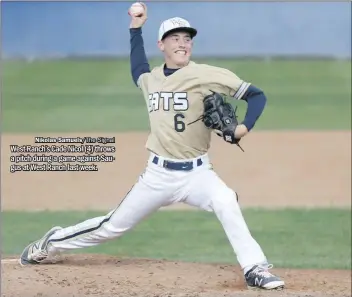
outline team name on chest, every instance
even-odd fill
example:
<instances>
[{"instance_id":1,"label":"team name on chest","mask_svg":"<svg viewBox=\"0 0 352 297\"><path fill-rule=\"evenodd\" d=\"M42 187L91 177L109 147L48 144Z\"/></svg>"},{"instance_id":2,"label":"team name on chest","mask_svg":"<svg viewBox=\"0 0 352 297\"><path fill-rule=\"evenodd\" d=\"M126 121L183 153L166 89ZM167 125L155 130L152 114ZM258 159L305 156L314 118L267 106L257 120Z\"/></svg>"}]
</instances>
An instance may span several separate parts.
<instances>
[{"instance_id":1,"label":"team name on chest","mask_svg":"<svg viewBox=\"0 0 352 297\"><path fill-rule=\"evenodd\" d=\"M149 112L157 111L157 110L161 109L167 111L171 109L175 110L176 111L184 111L188 110L189 106L188 96L187 92L155 92L149 94L148 104L148 108Z\"/></svg>"}]
</instances>

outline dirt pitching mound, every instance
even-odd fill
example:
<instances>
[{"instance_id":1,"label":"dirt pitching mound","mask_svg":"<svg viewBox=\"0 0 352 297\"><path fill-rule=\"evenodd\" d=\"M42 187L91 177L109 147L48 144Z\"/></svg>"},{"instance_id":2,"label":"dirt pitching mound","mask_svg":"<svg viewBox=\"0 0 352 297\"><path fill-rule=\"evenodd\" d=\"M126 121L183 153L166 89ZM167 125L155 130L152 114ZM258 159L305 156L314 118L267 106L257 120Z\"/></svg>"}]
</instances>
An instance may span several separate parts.
<instances>
[{"instance_id":1,"label":"dirt pitching mound","mask_svg":"<svg viewBox=\"0 0 352 297\"><path fill-rule=\"evenodd\" d=\"M74 297L93 296L107 297L118 296L141 296L145 297L170 296L200 296L204 297L231 296L350 296L351 280L351 273L347 271L313 271L303 270L273 269L273 271L283 277L286 282L286 290L270 292L248 290L245 285L242 272L238 266L210 264L188 263L170 261L143 259L123 259L98 255L70 255L55 265L45 265L21 267L16 260L6 262L2 266L2 282L3 296L9 297L60 296Z\"/></svg>"}]
</instances>

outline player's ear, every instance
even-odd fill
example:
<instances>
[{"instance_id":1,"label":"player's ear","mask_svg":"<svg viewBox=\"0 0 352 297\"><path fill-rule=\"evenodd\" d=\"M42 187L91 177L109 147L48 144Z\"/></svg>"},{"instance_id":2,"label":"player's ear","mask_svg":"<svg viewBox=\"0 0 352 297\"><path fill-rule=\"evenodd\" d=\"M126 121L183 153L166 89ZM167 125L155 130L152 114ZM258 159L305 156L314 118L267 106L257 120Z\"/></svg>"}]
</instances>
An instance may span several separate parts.
<instances>
[{"instance_id":1,"label":"player's ear","mask_svg":"<svg viewBox=\"0 0 352 297\"><path fill-rule=\"evenodd\" d=\"M158 46L159 48L163 53L164 49L164 45L162 41L158 41Z\"/></svg>"}]
</instances>

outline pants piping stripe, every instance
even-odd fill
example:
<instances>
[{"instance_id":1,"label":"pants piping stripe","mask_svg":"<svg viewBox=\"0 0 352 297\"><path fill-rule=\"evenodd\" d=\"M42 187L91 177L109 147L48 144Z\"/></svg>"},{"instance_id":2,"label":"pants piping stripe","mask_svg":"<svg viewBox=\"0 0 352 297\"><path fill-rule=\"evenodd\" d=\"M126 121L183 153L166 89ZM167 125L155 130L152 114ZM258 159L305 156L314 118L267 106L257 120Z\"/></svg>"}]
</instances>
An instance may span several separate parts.
<instances>
[{"instance_id":1,"label":"pants piping stripe","mask_svg":"<svg viewBox=\"0 0 352 297\"><path fill-rule=\"evenodd\" d=\"M56 239L51 239L48 241L48 245L51 242L59 242L74 238L81 235L95 231L102 227L102 225L110 220L112 216L118 209L126 198L128 197L134 186L132 186L132 187L127 193L123 199L120 203L115 209L109 217L104 219L102 222L100 222L98 226L80 231L76 233L74 233L65 237Z\"/></svg>"}]
</instances>

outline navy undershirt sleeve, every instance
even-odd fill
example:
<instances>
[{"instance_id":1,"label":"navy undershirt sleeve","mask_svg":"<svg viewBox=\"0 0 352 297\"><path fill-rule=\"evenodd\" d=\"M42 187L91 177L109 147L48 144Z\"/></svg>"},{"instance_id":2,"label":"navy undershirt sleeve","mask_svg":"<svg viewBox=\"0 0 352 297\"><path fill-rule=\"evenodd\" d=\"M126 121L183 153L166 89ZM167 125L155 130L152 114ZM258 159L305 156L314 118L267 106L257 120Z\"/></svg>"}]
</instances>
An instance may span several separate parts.
<instances>
[{"instance_id":1,"label":"navy undershirt sleeve","mask_svg":"<svg viewBox=\"0 0 352 297\"><path fill-rule=\"evenodd\" d=\"M142 36L142 28L130 28L130 65L131 73L134 83L137 85L138 78L144 73L150 72L150 66L147 59L144 47L144 44Z\"/></svg>"},{"instance_id":2,"label":"navy undershirt sleeve","mask_svg":"<svg viewBox=\"0 0 352 297\"><path fill-rule=\"evenodd\" d=\"M249 132L253 127L254 127L256 122L261 115L263 111L266 104L267 99L263 91L256 87L252 85L250 85L245 93L241 99L247 101L247 109L245 117L243 122L241 123L244 124L247 128Z\"/></svg>"}]
</instances>

